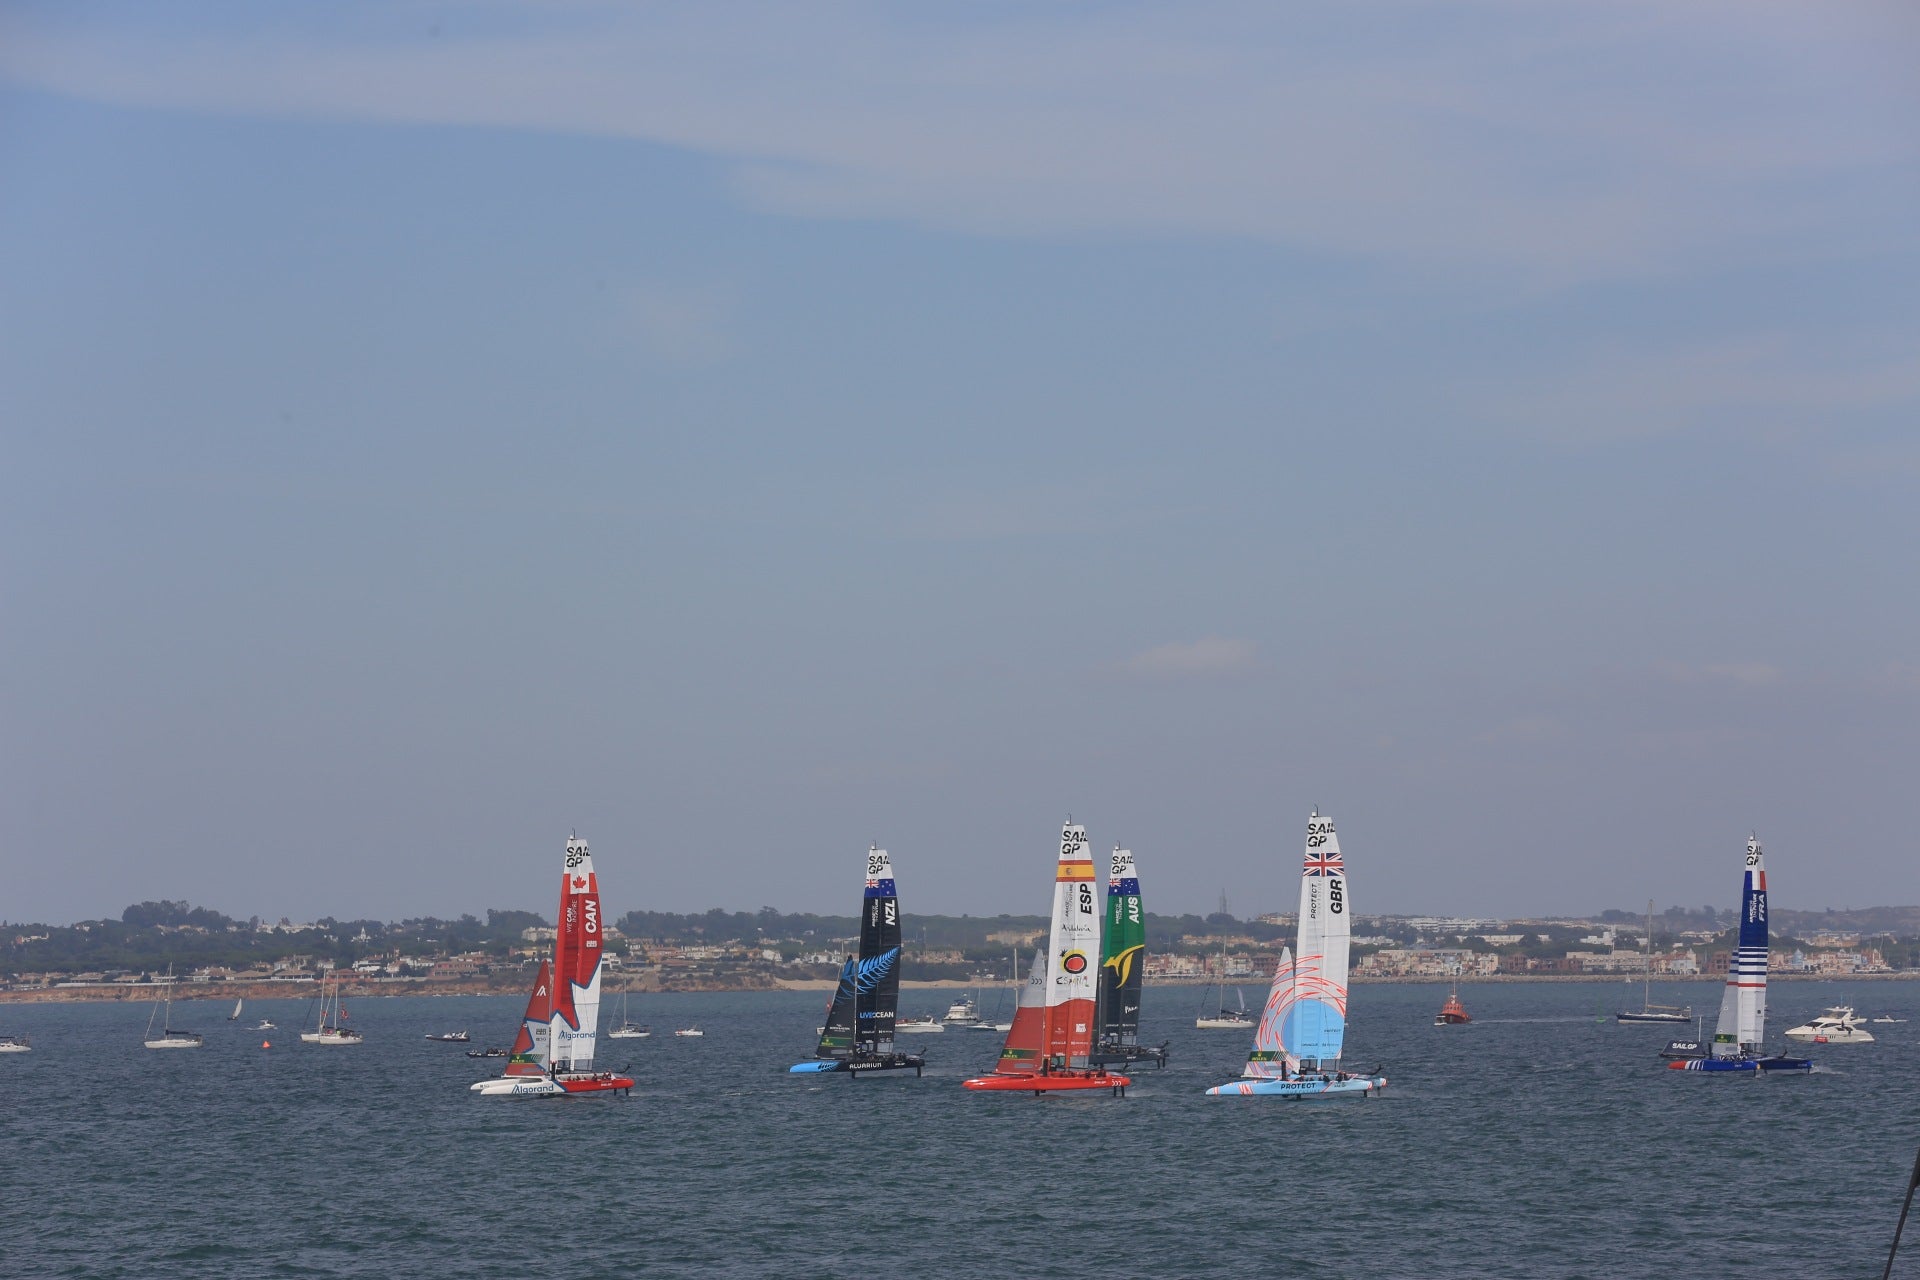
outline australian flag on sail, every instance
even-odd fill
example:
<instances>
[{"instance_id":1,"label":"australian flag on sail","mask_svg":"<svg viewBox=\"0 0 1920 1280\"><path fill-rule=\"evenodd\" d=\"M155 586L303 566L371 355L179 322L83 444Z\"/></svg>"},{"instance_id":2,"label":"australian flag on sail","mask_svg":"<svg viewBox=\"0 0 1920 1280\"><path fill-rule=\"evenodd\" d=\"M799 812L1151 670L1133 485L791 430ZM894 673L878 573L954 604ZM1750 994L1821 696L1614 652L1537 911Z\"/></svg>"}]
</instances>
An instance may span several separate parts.
<instances>
[{"instance_id":1,"label":"australian flag on sail","mask_svg":"<svg viewBox=\"0 0 1920 1280\"><path fill-rule=\"evenodd\" d=\"M896 897L897 893L894 879L890 878L883 879L866 879L864 896L869 898L880 897Z\"/></svg>"}]
</instances>

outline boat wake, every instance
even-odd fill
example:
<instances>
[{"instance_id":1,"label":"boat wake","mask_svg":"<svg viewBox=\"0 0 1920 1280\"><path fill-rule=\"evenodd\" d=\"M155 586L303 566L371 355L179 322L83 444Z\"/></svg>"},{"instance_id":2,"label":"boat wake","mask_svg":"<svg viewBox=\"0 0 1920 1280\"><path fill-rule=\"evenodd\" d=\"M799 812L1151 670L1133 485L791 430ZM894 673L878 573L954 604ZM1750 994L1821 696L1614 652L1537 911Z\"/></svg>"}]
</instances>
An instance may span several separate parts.
<instances>
[{"instance_id":1,"label":"boat wake","mask_svg":"<svg viewBox=\"0 0 1920 1280\"><path fill-rule=\"evenodd\" d=\"M1509 1025L1594 1022L1591 1015L1574 1016L1507 1018L1476 1018L1474 1022L1478 1025Z\"/></svg>"}]
</instances>

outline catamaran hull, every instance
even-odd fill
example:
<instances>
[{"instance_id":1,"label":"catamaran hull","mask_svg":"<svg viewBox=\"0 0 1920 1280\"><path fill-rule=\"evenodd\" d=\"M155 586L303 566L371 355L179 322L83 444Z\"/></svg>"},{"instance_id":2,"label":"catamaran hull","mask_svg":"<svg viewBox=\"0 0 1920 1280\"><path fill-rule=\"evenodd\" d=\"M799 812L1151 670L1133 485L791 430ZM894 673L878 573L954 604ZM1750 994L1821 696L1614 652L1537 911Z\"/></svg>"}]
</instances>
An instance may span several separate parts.
<instances>
[{"instance_id":1,"label":"catamaran hull","mask_svg":"<svg viewBox=\"0 0 1920 1280\"><path fill-rule=\"evenodd\" d=\"M893 1054L877 1058L859 1060L837 1059L825 1059L795 1064L788 1069L790 1074L813 1074L836 1073L862 1074L911 1069L919 1076L924 1066L925 1058L917 1054Z\"/></svg>"},{"instance_id":2,"label":"catamaran hull","mask_svg":"<svg viewBox=\"0 0 1920 1280\"><path fill-rule=\"evenodd\" d=\"M1206 1092L1208 1096L1255 1097L1279 1097L1305 1100L1339 1096L1371 1096L1385 1089L1387 1078L1375 1076L1357 1076L1342 1080L1285 1080L1273 1079L1243 1080L1209 1088Z\"/></svg>"},{"instance_id":3,"label":"catamaran hull","mask_svg":"<svg viewBox=\"0 0 1920 1280\"><path fill-rule=\"evenodd\" d=\"M1811 1072L1812 1060L1782 1057L1761 1059L1741 1058L1706 1058L1668 1061L1668 1069L1707 1072Z\"/></svg>"},{"instance_id":4,"label":"catamaran hull","mask_svg":"<svg viewBox=\"0 0 1920 1280\"><path fill-rule=\"evenodd\" d=\"M1128 1076L1101 1072L1077 1074L1017 1075L995 1075L965 1080L962 1087L976 1091L1002 1091L1039 1093L1109 1089L1118 1097L1132 1081Z\"/></svg>"},{"instance_id":5,"label":"catamaran hull","mask_svg":"<svg viewBox=\"0 0 1920 1280\"><path fill-rule=\"evenodd\" d=\"M629 1077L604 1073L590 1076L574 1077L503 1077L477 1082L469 1087L471 1091L486 1097L555 1097L620 1092L630 1090L635 1082Z\"/></svg>"},{"instance_id":6,"label":"catamaran hull","mask_svg":"<svg viewBox=\"0 0 1920 1280\"><path fill-rule=\"evenodd\" d=\"M1110 1046L1096 1049L1088 1058L1089 1066L1128 1069L1149 1064L1157 1068L1165 1068L1168 1057L1168 1046L1164 1043L1159 1046L1130 1045Z\"/></svg>"}]
</instances>

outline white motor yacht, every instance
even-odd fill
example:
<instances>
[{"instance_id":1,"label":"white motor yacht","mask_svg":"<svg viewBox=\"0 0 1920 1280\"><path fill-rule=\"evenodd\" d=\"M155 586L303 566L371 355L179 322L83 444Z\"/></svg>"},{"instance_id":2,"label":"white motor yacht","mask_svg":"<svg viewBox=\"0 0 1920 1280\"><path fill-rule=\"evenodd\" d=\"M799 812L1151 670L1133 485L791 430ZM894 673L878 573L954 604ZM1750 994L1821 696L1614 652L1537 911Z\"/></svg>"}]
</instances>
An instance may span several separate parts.
<instances>
[{"instance_id":1,"label":"white motor yacht","mask_svg":"<svg viewBox=\"0 0 1920 1280\"><path fill-rule=\"evenodd\" d=\"M965 1026L969 1026L978 1023L980 1019L975 1001L969 996L963 996L951 1004L943 1019L944 1023Z\"/></svg>"},{"instance_id":2,"label":"white motor yacht","mask_svg":"<svg viewBox=\"0 0 1920 1280\"><path fill-rule=\"evenodd\" d=\"M1853 1007L1835 1006L1803 1025L1785 1031L1786 1038L1798 1041L1827 1044L1871 1043L1876 1038L1856 1021Z\"/></svg>"},{"instance_id":3,"label":"white motor yacht","mask_svg":"<svg viewBox=\"0 0 1920 1280\"><path fill-rule=\"evenodd\" d=\"M911 1034L944 1033L945 1025L931 1015L915 1019L906 1019L897 1021L894 1028L895 1034Z\"/></svg>"}]
</instances>

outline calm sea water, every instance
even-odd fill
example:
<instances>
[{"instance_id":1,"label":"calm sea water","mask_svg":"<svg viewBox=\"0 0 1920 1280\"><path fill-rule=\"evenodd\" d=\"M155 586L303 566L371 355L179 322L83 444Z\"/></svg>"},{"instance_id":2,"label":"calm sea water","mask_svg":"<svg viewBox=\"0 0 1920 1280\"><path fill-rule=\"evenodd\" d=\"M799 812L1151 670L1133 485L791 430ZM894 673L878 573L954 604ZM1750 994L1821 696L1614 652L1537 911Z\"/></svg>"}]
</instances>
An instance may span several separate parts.
<instances>
[{"instance_id":1,"label":"calm sea water","mask_svg":"<svg viewBox=\"0 0 1920 1280\"><path fill-rule=\"evenodd\" d=\"M499 1068L422 1033L468 1027L479 1044L507 1041L520 998L405 998L347 1001L366 1044L331 1050L296 1043L304 1002L254 1002L234 1028L215 1003L176 1005L174 1022L208 1034L202 1051L144 1051L145 1005L0 1006L0 1026L34 1036L34 1053L0 1058L0 1273L15 1277L701 1276L1606 1277L1702 1271L1718 1276L1878 1276L1920 1138L1920 983L1778 984L1772 994L1775 1033L1834 1002L1908 1018L1870 1046L1815 1046L1816 1074L1792 1078L1714 1078L1663 1070L1654 1055L1671 1031L1595 1020L1639 991L1615 983L1462 987L1474 1025L1432 1028L1442 987L1356 987L1348 1062L1383 1067L1392 1084L1382 1100L1311 1103L1204 1098L1202 1089L1237 1074L1247 1037L1192 1029L1199 989L1149 991L1146 1032L1174 1046L1169 1069L1143 1072L1127 1098L969 1094L957 1082L992 1065L1000 1037L961 1029L915 1040L934 1062L926 1077L797 1079L783 1069L809 1052L825 995L786 993L646 997L652 1039L603 1043L603 1065L629 1063L639 1083L631 1099L501 1100L471 1096L465 1085ZM902 1014L943 1011L946 993L907 991ZM246 1026L264 1014L281 1024L268 1051ZM1895 1273L1920 1276L1920 1237ZM697 1021L707 1038L675 1039L670 1030ZM1673 988L1703 1005L1717 987Z\"/></svg>"}]
</instances>

